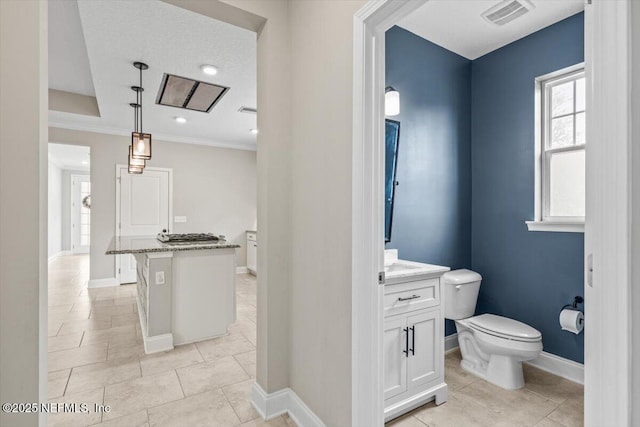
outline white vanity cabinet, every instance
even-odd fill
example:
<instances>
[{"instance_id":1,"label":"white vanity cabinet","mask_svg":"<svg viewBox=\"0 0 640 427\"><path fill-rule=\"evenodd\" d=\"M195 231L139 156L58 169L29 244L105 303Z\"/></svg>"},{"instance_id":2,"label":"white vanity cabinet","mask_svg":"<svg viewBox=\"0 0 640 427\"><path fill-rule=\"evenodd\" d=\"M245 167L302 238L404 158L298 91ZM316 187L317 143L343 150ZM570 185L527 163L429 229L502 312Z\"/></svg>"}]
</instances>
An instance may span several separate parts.
<instances>
[{"instance_id":1,"label":"white vanity cabinet","mask_svg":"<svg viewBox=\"0 0 640 427\"><path fill-rule=\"evenodd\" d=\"M246 245L247 251L246 255L247 259L246 264L247 264L247 268L252 275L257 275L257 232L253 231L246 231Z\"/></svg>"},{"instance_id":2,"label":"white vanity cabinet","mask_svg":"<svg viewBox=\"0 0 640 427\"><path fill-rule=\"evenodd\" d=\"M395 418L434 399L438 405L447 401L448 388L444 380L444 318L440 277L447 267L431 266L440 268L436 272L403 276L400 270L397 275L387 273L387 278L384 294L384 335L383 344L385 421Z\"/></svg>"}]
</instances>

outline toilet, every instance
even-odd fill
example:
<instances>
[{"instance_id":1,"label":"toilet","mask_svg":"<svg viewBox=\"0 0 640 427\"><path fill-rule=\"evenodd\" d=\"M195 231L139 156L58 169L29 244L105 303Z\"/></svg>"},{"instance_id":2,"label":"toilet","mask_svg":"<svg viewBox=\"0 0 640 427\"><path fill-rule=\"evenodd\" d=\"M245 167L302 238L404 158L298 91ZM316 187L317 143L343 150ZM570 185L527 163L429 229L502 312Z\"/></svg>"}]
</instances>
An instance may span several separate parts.
<instances>
[{"instance_id":1,"label":"toilet","mask_svg":"<svg viewBox=\"0 0 640 427\"><path fill-rule=\"evenodd\" d=\"M518 389L524 386L522 362L534 359L539 356L542 350L542 337L540 332L527 324L508 318L491 314L474 315L480 285L482 278L480 274L466 269L447 272L443 276L445 299L445 318L455 322L462 359L461 365L463 369L505 389Z\"/></svg>"}]
</instances>

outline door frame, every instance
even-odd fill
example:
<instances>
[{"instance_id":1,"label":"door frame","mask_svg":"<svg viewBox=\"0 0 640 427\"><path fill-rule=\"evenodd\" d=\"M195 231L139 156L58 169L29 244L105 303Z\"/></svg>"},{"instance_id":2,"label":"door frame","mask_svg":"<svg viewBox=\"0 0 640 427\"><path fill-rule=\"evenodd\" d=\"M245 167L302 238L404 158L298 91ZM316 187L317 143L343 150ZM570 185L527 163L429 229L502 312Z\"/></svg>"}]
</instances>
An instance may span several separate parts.
<instances>
[{"instance_id":1,"label":"door frame","mask_svg":"<svg viewBox=\"0 0 640 427\"><path fill-rule=\"evenodd\" d=\"M587 218L585 226L585 309L588 318L585 330L585 426L629 425L631 417L631 318L630 303L631 267L629 260L631 245L631 166L629 162L631 147L630 131L632 122L630 105L631 49L630 1L609 2L604 0L589 0L585 6L585 67L590 83L587 90L587 106L591 112L587 127L589 142L587 161ZM385 31L428 0L401 2L390 0L370 0L354 16L353 110L352 259L352 426L383 426L382 303L382 286L378 285L378 273L382 271L384 247L383 233L384 209L382 193L384 174L384 145ZM593 276L593 288L586 283Z\"/></svg>"},{"instance_id":2,"label":"door frame","mask_svg":"<svg viewBox=\"0 0 640 427\"><path fill-rule=\"evenodd\" d=\"M116 210L114 228L115 226L115 232L114 234L117 239L121 234L119 225L121 218L120 208L121 182L122 169L127 169L128 165L116 164L116 175L115 184L116 188L115 205ZM170 228L173 222L173 168L151 167L145 167L145 170L151 171L164 172L168 172L168 197L169 209L168 213L169 219L168 231L171 232ZM114 276L119 286L120 284L120 256L115 256Z\"/></svg>"},{"instance_id":3,"label":"door frame","mask_svg":"<svg viewBox=\"0 0 640 427\"><path fill-rule=\"evenodd\" d=\"M79 174L75 173L70 175L70 195L69 199L70 207L70 213L69 217L70 223L70 251L72 255L79 254L90 254L90 244L87 251L79 252L74 250L75 242L75 234L74 225L76 213L74 207L74 201L76 196L74 186L74 179L78 177L87 177L90 183L91 182L91 178L90 174ZM91 237L91 231L90 233L90 239Z\"/></svg>"}]
</instances>

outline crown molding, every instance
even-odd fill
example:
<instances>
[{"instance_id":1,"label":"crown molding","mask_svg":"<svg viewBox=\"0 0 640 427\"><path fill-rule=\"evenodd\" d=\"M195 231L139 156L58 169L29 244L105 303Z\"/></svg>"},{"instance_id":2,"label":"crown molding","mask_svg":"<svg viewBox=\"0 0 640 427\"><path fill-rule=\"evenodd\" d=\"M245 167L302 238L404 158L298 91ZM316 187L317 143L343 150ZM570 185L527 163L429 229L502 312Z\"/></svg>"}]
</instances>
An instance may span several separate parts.
<instances>
[{"instance_id":1,"label":"crown molding","mask_svg":"<svg viewBox=\"0 0 640 427\"><path fill-rule=\"evenodd\" d=\"M167 134L157 134L153 133L153 139L166 142L182 143L220 148L234 149L248 151L257 151L257 145L252 143L237 143L225 142L200 138L187 137ZM129 136L132 130L111 127L90 125L70 122L53 119L49 119L49 127L97 133L121 136Z\"/></svg>"}]
</instances>

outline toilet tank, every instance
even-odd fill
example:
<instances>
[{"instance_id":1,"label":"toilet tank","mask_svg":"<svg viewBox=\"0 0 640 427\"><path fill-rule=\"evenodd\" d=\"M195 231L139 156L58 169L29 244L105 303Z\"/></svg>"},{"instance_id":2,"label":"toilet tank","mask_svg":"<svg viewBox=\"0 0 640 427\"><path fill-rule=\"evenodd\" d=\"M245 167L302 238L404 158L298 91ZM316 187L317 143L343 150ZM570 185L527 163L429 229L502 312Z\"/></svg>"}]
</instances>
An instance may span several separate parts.
<instances>
[{"instance_id":1,"label":"toilet tank","mask_svg":"<svg viewBox=\"0 0 640 427\"><path fill-rule=\"evenodd\" d=\"M465 269L460 269L445 273L442 278L445 300L445 310L444 317L447 319L456 320L468 318L474 316L480 284L482 279L481 275L473 271Z\"/></svg>"}]
</instances>

